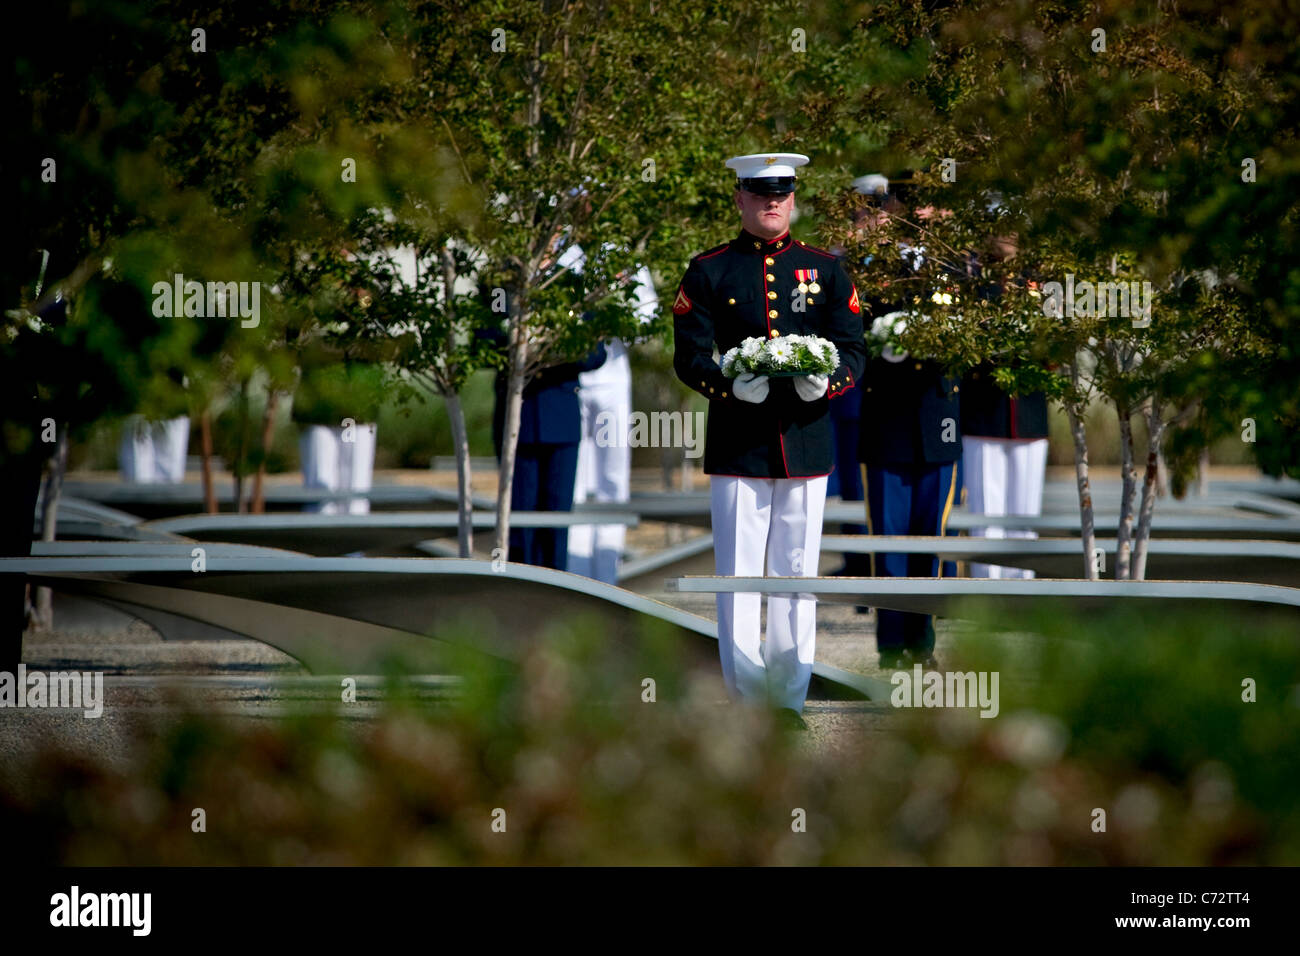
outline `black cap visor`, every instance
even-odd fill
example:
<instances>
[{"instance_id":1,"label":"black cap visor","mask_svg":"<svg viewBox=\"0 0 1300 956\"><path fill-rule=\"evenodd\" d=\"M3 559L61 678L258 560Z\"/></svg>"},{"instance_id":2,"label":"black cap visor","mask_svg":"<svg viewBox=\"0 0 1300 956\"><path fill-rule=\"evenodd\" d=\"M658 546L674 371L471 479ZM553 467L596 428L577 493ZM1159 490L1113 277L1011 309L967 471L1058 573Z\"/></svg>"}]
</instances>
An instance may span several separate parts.
<instances>
[{"instance_id":1,"label":"black cap visor","mask_svg":"<svg viewBox=\"0 0 1300 956\"><path fill-rule=\"evenodd\" d=\"M785 177L762 177L736 180L738 188L757 195L787 195L794 192L796 180L792 175Z\"/></svg>"}]
</instances>

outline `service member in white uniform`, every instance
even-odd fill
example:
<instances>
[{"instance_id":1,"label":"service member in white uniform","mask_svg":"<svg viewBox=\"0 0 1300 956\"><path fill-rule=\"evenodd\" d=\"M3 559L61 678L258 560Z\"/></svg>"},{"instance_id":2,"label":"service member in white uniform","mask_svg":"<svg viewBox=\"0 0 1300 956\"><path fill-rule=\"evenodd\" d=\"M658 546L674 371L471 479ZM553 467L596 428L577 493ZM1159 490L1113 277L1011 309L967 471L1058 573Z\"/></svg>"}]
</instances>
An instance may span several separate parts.
<instances>
[{"instance_id":1,"label":"service member in white uniform","mask_svg":"<svg viewBox=\"0 0 1300 956\"><path fill-rule=\"evenodd\" d=\"M132 415L125 421L119 448L119 465L124 481L146 484L151 483L180 483L184 481L191 419L185 415L162 421L150 421L139 415Z\"/></svg>"},{"instance_id":2,"label":"service member in white uniform","mask_svg":"<svg viewBox=\"0 0 1300 956\"><path fill-rule=\"evenodd\" d=\"M377 425L373 421L339 426L305 425L300 438L300 451L304 488L341 492L351 491L364 492L371 490L376 447ZM362 496L328 501L308 506L303 510L325 514L369 514L369 497Z\"/></svg>"},{"instance_id":3,"label":"service member in white uniform","mask_svg":"<svg viewBox=\"0 0 1300 956\"><path fill-rule=\"evenodd\" d=\"M349 361L317 344L305 349L302 356L302 376L293 397L292 418L301 428L299 446L304 488L335 492L368 492L372 486L377 432L376 421L384 393L383 370L376 364ZM306 507L304 511L328 514L366 514L370 511L368 495L328 500Z\"/></svg>"},{"instance_id":4,"label":"service member in white uniform","mask_svg":"<svg viewBox=\"0 0 1300 956\"><path fill-rule=\"evenodd\" d=\"M683 382L710 400L703 471L710 475L712 524L717 574L739 576L817 576L827 479L834 464L829 400L855 386L866 364L862 313L854 286L835 255L789 238L796 168L809 162L805 155L776 153L735 157L726 163L737 175L734 198L743 226L735 240L693 257L674 301L675 370ZM811 594L771 595L768 600L766 644L760 640L761 594L717 595L719 648L724 679L733 697L768 702L798 728L815 658L816 600ZM841 362L829 375L724 377L716 358L751 337L772 338L788 334L815 335L833 342Z\"/></svg>"},{"instance_id":5,"label":"service member in white uniform","mask_svg":"<svg viewBox=\"0 0 1300 956\"><path fill-rule=\"evenodd\" d=\"M631 454L629 439L632 398L632 384L628 350L620 338L606 341L607 359L598 369L579 374L582 427L573 504L589 501L625 504L630 498ZM573 525L568 538L568 571L616 585L619 565L625 544L626 526L619 524ZM651 322L659 306L649 269L642 266L634 275L635 313L643 323ZM580 272L586 262L581 247L574 243L559 260L560 264Z\"/></svg>"}]
</instances>

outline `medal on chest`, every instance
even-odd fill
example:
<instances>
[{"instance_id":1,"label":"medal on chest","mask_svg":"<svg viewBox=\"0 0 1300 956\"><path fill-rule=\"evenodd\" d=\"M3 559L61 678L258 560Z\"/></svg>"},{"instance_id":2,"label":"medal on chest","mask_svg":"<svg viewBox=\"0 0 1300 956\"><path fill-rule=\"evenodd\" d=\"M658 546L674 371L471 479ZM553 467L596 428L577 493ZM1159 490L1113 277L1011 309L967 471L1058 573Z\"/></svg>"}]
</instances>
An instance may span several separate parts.
<instances>
[{"instance_id":1,"label":"medal on chest","mask_svg":"<svg viewBox=\"0 0 1300 956\"><path fill-rule=\"evenodd\" d=\"M795 276L798 283L798 288L801 293L808 293L817 294L821 291L821 287L817 281L818 277L818 270L814 269L795 269Z\"/></svg>"}]
</instances>

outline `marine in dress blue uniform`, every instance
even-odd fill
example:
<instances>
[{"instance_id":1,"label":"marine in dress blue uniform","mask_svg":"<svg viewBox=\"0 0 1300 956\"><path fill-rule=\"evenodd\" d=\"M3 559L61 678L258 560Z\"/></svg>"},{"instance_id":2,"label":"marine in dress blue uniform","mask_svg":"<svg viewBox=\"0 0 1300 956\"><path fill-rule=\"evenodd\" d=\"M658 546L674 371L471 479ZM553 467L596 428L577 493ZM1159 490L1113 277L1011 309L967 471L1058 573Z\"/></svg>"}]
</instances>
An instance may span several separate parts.
<instances>
[{"instance_id":1,"label":"marine in dress blue uniform","mask_svg":"<svg viewBox=\"0 0 1300 956\"><path fill-rule=\"evenodd\" d=\"M959 491L959 468L962 452L960 428L960 383L932 360L890 353L870 359L867 370L868 384L863 390L858 453L865 492L869 534L943 536ZM882 667L938 666L934 658L935 635L931 616L877 608L876 640ZM941 571L937 556L881 552L871 556L871 576L934 577ZM889 213L905 213L913 196L910 172L891 182L877 173L854 181L859 191L870 190L880 208ZM907 303L882 299L868 302L868 322L877 316L908 308ZM910 277L921 265L925 252L913 246L905 250L901 278Z\"/></svg>"},{"instance_id":2,"label":"marine in dress blue uniform","mask_svg":"<svg viewBox=\"0 0 1300 956\"><path fill-rule=\"evenodd\" d=\"M800 154L756 154L728 160L737 177L735 197L744 227L734 239L692 258L674 301L675 371L683 382L709 400L703 469L709 476L717 574L815 576L818 570L826 481L835 459L829 400L854 388L861 379L865 358L861 309L855 288L835 255L790 238L788 227L797 168L808 161ZM724 679L733 697L764 700L797 716L806 696L815 650L815 598L810 594L769 596L766 643L760 641L761 594L718 594L719 648ZM829 375L788 378L742 375L733 380L724 375L716 359L752 336L765 339L788 334L816 335L835 343L841 362Z\"/></svg>"},{"instance_id":3,"label":"marine in dress blue uniform","mask_svg":"<svg viewBox=\"0 0 1300 956\"><path fill-rule=\"evenodd\" d=\"M945 375L939 363L906 356L899 362L876 356L868 363L863 397L859 452L867 502L866 510L871 535L943 535L956 497L956 467L962 453L960 430L960 386L958 380ZM914 663L934 667L935 633L929 615L878 608L876 638L882 667L907 667ZM932 577L939 573L939 560L933 555L884 553L873 555L873 576Z\"/></svg>"},{"instance_id":4,"label":"marine in dress blue uniform","mask_svg":"<svg viewBox=\"0 0 1300 956\"><path fill-rule=\"evenodd\" d=\"M572 511L581 429L579 374L600 367L607 357L604 345L600 345L580 362L560 364L538 372L524 389L511 497L512 511ZM511 528L508 561L565 570L568 557L568 528ZM508 377L500 372L495 382L494 441L498 459L501 455Z\"/></svg>"}]
</instances>

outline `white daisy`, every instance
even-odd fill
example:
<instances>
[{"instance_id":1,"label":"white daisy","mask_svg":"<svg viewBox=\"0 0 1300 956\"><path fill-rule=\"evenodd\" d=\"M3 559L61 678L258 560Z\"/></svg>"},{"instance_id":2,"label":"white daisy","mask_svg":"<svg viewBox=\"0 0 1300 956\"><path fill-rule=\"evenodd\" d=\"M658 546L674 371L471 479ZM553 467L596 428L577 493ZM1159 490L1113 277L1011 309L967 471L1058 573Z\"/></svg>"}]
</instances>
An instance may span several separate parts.
<instances>
[{"instance_id":1,"label":"white daisy","mask_svg":"<svg viewBox=\"0 0 1300 956\"><path fill-rule=\"evenodd\" d=\"M741 346L741 354L750 359L754 358L763 350L764 340L756 337L751 337L744 340Z\"/></svg>"},{"instance_id":2,"label":"white daisy","mask_svg":"<svg viewBox=\"0 0 1300 956\"><path fill-rule=\"evenodd\" d=\"M783 366L789 363L793 354L789 344L778 338L770 340L766 347L766 352L768 357L774 366Z\"/></svg>"}]
</instances>

